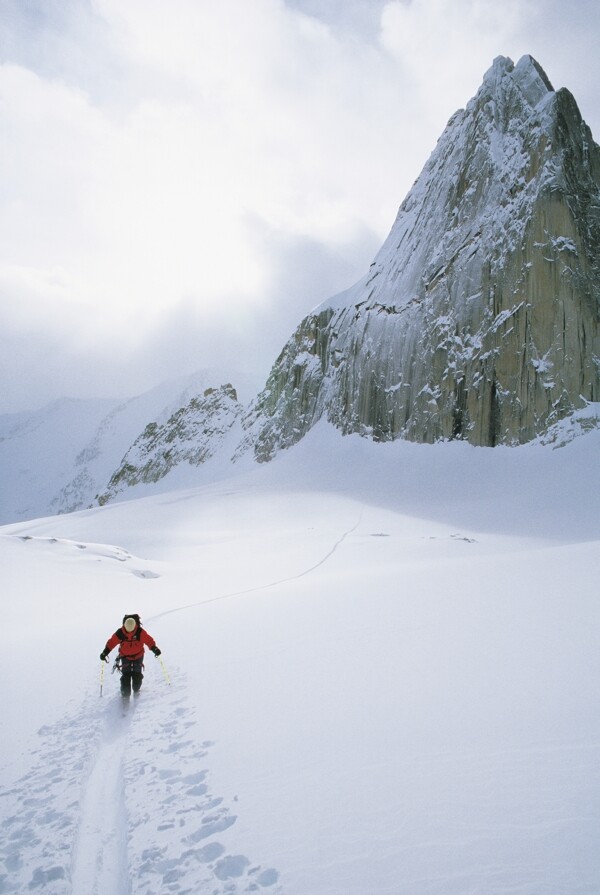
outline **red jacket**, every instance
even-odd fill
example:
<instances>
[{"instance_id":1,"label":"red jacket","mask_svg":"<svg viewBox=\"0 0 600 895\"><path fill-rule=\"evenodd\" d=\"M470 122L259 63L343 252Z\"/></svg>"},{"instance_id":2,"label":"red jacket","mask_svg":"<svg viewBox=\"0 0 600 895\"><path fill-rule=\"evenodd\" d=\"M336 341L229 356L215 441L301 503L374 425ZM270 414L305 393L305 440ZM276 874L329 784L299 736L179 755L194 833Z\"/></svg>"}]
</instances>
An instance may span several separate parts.
<instances>
[{"instance_id":1,"label":"red jacket","mask_svg":"<svg viewBox=\"0 0 600 895\"><path fill-rule=\"evenodd\" d=\"M144 654L144 645L153 648L156 644L154 639L142 627L137 626L133 632L129 633L122 627L116 631L108 640L106 644L106 650L111 651L115 646L119 645L119 654L124 657L131 660L142 658Z\"/></svg>"}]
</instances>

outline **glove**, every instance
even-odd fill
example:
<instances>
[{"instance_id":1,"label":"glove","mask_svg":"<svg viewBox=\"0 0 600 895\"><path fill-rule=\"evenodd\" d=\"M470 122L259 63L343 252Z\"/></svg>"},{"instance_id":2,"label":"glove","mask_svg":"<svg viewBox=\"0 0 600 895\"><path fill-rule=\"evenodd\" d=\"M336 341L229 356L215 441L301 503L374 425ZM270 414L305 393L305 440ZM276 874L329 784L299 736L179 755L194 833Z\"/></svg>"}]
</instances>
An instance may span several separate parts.
<instances>
[{"instance_id":1,"label":"glove","mask_svg":"<svg viewBox=\"0 0 600 895\"><path fill-rule=\"evenodd\" d=\"M153 646L152 648L151 646L151 650L154 654L157 657L161 655L161 651L157 646Z\"/></svg>"},{"instance_id":2,"label":"glove","mask_svg":"<svg viewBox=\"0 0 600 895\"><path fill-rule=\"evenodd\" d=\"M100 657L101 661L108 662L108 658L109 650L105 649L101 652Z\"/></svg>"}]
</instances>

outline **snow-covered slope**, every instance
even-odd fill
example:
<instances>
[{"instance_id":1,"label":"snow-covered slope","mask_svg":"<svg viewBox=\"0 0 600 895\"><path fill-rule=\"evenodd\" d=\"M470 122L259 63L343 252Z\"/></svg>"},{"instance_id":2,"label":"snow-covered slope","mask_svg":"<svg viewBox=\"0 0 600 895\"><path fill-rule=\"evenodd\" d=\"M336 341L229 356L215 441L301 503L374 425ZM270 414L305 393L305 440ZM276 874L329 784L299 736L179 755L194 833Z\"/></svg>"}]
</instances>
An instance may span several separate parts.
<instances>
[{"instance_id":1,"label":"snow-covered slope","mask_svg":"<svg viewBox=\"0 0 600 895\"><path fill-rule=\"evenodd\" d=\"M381 441L402 437L424 442L458 437L480 445L527 442L579 406L600 399L600 151L568 90L554 91L540 66L528 55L515 66L508 58L497 58L473 101L453 116L422 173L401 206L389 236L363 280L308 315L285 346L246 421L246 444L261 460L298 441L323 415L346 433L355 431Z\"/></svg>"},{"instance_id":2,"label":"snow-covered slope","mask_svg":"<svg viewBox=\"0 0 600 895\"><path fill-rule=\"evenodd\" d=\"M180 379L169 381L141 395L122 401L62 399L36 412L0 416L0 523L55 513L68 512L90 506L99 493L104 492L112 476L121 466L125 455L149 424L163 425L174 413L210 388L217 388L230 380L222 371L208 369ZM238 377L239 386L248 400L243 377Z\"/></svg>"},{"instance_id":3,"label":"snow-covered slope","mask_svg":"<svg viewBox=\"0 0 600 895\"><path fill-rule=\"evenodd\" d=\"M600 432L595 428L557 449L539 444L489 450L459 442L425 445L399 441L379 445L320 423L292 451L214 484L0 528L2 762L0 804L0 892L54 895L124 895L280 893L287 895L373 895L385 892L424 895L591 893L600 890L600 753L599 659L600 493L596 482ZM101 699L98 654L125 612L138 611L162 648L170 686L151 655L140 700L122 717L116 679L106 671Z\"/></svg>"}]
</instances>

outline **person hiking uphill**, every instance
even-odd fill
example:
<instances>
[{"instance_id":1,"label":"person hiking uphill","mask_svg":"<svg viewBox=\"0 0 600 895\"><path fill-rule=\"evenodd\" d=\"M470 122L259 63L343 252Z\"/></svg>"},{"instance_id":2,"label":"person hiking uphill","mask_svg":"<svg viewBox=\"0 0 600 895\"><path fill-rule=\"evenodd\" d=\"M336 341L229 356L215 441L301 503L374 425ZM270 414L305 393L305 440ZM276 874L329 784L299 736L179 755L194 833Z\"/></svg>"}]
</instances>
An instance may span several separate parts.
<instances>
[{"instance_id":1,"label":"person hiking uphill","mask_svg":"<svg viewBox=\"0 0 600 895\"><path fill-rule=\"evenodd\" d=\"M153 637L143 629L138 614L124 615L122 626L107 640L106 645L100 656L101 661L108 661L108 655L115 646L119 645L119 653L116 664L121 674L121 695L125 698L130 698L132 686L134 694L138 693L141 687L143 679L143 659L146 645L157 657L161 655L161 651L157 646Z\"/></svg>"}]
</instances>

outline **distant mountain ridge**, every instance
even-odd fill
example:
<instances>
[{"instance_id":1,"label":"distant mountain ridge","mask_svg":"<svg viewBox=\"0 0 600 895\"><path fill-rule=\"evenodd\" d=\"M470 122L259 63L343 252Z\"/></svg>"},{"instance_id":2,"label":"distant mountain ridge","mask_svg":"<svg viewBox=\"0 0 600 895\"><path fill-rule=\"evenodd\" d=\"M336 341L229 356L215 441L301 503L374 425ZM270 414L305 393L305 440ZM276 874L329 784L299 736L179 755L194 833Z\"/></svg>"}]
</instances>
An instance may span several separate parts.
<instances>
[{"instance_id":1,"label":"distant mountain ridge","mask_svg":"<svg viewBox=\"0 0 600 895\"><path fill-rule=\"evenodd\" d=\"M101 506L127 489L136 485L154 483L162 479L173 469L183 463L198 466L208 461L223 447L224 441L242 414L243 408L232 385L228 383L217 388L207 388L202 395L192 397L190 401L170 416L162 425L156 422L149 423L125 455L118 469L113 473L105 491L95 497Z\"/></svg>"},{"instance_id":2,"label":"distant mountain ridge","mask_svg":"<svg viewBox=\"0 0 600 895\"><path fill-rule=\"evenodd\" d=\"M229 378L218 370L202 370L188 377L167 382L143 394L123 401L95 399L62 399L34 412L0 416L0 524L19 520L80 510L90 506L111 487L111 497L131 485L124 480L118 488L113 480L149 428L164 430L171 418L196 400L202 400L206 390L217 389ZM217 444L222 444L222 434L212 430L216 445L210 445L210 437L205 439L206 456L213 456ZM178 462L183 462L182 451L177 449ZM163 474L169 472L166 463Z\"/></svg>"}]
</instances>

